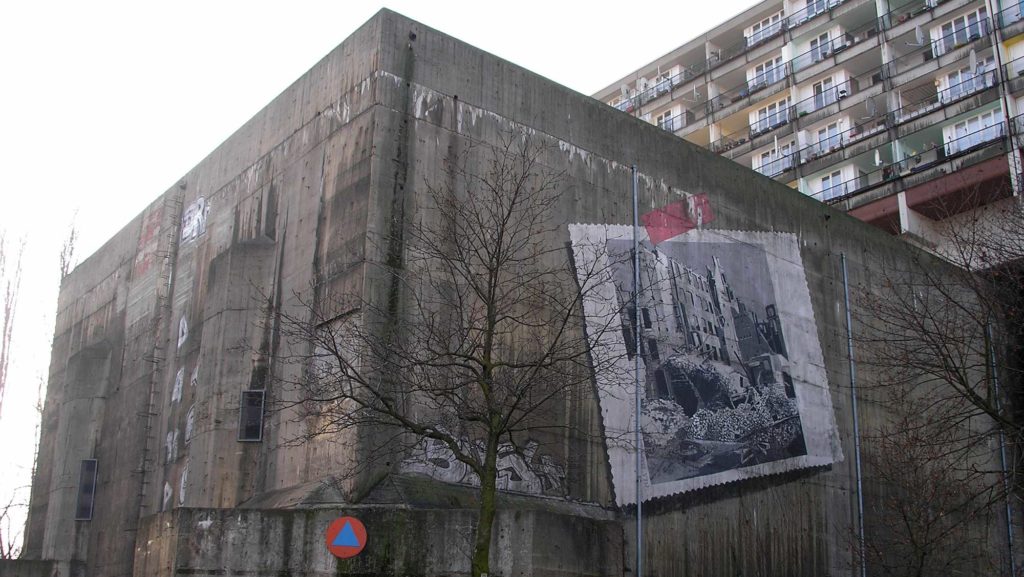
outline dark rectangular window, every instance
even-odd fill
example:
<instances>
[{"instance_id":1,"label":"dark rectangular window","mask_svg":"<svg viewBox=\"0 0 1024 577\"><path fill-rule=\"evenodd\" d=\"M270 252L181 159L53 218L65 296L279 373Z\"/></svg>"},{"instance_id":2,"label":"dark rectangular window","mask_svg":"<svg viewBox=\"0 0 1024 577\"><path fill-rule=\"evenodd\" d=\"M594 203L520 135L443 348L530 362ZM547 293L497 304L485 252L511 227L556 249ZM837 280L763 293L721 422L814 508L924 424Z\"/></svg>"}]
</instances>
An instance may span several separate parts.
<instances>
[{"instance_id":1,"label":"dark rectangular window","mask_svg":"<svg viewBox=\"0 0 1024 577\"><path fill-rule=\"evenodd\" d=\"M649 309L645 307L646 308L641 308L642 319L644 328L652 328L652 322Z\"/></svg>"},{"instance_id":2,"label":"dark rectangular window","mask_svg":"<svg viewBox=\"0 0 1024 577\"><path fill-rule=\"evenodd\" d=\"M75 520L91 520L93 516L94 505L97 475L97 459L86 459L81 461L79 484L76 507Z\"/></svg>"},{"instance_id":3,"label":"dark rectangular window","mask_svg":"<svg viewBox=\"0 0 1024 577\"><path fill-rule=\"evenodd\" d=\"M635 341L633 336L633 332L628 326L622 326L622 332L628 358L631 360L635 357Z\"/></svg>"},{"instance_id":4,"label":"dark rectangular window","mask_svg":"<svg viewBox=\"0 0 1024 577\"><path fill-rule=\"evenodd\" d=\"M660 360L660 356L658 348L657 340L653 339L648 339L648 348L651 358L656 361Z\"/></svg>"},{"instance_id":5,"label":"dark rectangular window","mask_svg":"<svg viewBox=\"0 0 1024 577\"><path fill-rule=\"evenodd\" d=\"M265 391L259 390L248 390L242 392L241 396L240 411L239 430L238 441L262 441L263 414L264 410Z\"/></svg>"}]
</instances>

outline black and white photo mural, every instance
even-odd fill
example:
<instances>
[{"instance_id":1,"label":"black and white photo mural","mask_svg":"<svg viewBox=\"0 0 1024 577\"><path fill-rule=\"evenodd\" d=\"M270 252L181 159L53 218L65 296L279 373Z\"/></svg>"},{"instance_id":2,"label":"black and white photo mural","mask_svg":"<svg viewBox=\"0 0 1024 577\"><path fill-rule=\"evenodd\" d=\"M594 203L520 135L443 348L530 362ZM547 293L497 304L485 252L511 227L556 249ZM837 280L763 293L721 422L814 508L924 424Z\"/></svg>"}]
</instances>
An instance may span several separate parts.
<instances>
[{"instance_id":1,"label":"black and white photo mural","mask_svg":"<svg viewBox=\"0 0 1024 577\"><path fill-rule=\"evenodd\" d=\"M842 458L820 343L796 235L788 233L737 231L693 230L653 245L645 229L640 229L640 288L637 308L633 304L632 227L612 225L571 225L570 230L577 265L582 271L609 265L597 291L583 305L589 324L603 323L609 314L618 314L622 331L605 331L599 350L613 353L623 369L598 376L598 387L617 502L621 504L635 503L635 382L622 379L639 357L642 368L642 480L644 501L741 479L834 463ZM635 329L639 324L640 346L637 352Z\"/></svg>"}]
</instances>

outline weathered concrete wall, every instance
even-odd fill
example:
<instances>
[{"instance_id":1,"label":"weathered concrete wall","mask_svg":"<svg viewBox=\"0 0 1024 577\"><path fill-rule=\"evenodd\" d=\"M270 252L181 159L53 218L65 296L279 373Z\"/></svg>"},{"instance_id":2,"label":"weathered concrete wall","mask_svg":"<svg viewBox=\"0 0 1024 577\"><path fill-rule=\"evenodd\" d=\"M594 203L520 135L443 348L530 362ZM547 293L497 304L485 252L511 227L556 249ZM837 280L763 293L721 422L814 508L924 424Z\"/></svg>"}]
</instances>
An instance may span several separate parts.
<instances>
[{"instance_id":1,"label":"weathered concrete wall","mask_svg":"<svg viewBox=\"0 0 1024 577\"><path fill-rule=\"evenodd\" d=\"M268 313L275 305L294 312L314 289L358 293L373 299L387 291L386 279L367 273L365 263L384 261L380 240L417 216L426 183L441 182L443 163L471 145L496 143L508 130L522 130L549 147L542 162L566 176L556 215L566 223L631 223L630 164L639 166L641 211L646 212L695 193L706 193L714 210L713 229L791 232L798 240L844 454L853 450L839 253L848 255L852 285L872 285L886 267L908 260L909 247L796 192L645 123L405 18L384 10L265 108L66 279L60 297L38 470L33 489L27 551L33 557L86 563L89 575L143 575L244 569L259 559L298 574L336 573L320 543L329 512L232 511L247 500L341 474L370 449L363 441L287 444L304 429L285 412L269 415L261 443L238 443L239 392L271 385L257 368L286 371L272 362L275 345ZM664 575L850 575L849 535L855 505L851 459L828 467L748 480L652 503L646 526L650 572ZM591 538L568 517L506 511L501 518L509 532L497 539L501 567L517 574L594 574L618 568L622 559L592 558L601 570L556 567L563 551ZM389 529L391 550L374 552L350 570L437 573L462 569L443 553L443 536L423 534L423 526L449 530L469 524L466 511L373 511L367 513ZM567 447L560 456L569 466L569 496L611 508L615 496L604 445L599 438ZM73 522L79 461L98 458L100 472L94 520ZM586 429L599 432L601 412L594 396L573 403L570 417ZM879 422L885 407L865 394L860 412L864 423ZM369 476L343 483L346 496L360 493ZM601 555L620 551L604 525L600 538L613 543ZM516 565L526 546L536 548L527 566Z\"/></svg>"},{"instance_id":2,"label":"weathered concrete wall","mask_svg":"<svg viewBox=\"0 0 1024 577\"><path fill-rule=\"evenodd\" d=\"M192 575L221 575L225 572L319 576L336 575L469 575L471 545L469 534L475 522L475 512L462 509L411 509L379 506L353 508L292 510L212 509L181 508L149 517L143 522L135 558L134 575L169 577L185 572ZM605 513L603 519L520 506L514 510L502 510L497 517L493 555L493 574L550 577L566 575L607 576L621 574L622 536L618 522ZM323 544L329 523L341 516L356 516L367 528L367 546L359 556L344 561L333 557Z\"/></svg>"},{"instance_id":3,"label":"weathered concrete wall","mask_svg":"<svg viewBox=\"0 0 1024 577\"><path fill-rule=\"evenodd\" d=\"M73 573L69 570L62 572L57 568L57 563L50 561L10 560L0 560L0 577L53 577L64 574L69 575Z\"/></svg>"}]
</instances>

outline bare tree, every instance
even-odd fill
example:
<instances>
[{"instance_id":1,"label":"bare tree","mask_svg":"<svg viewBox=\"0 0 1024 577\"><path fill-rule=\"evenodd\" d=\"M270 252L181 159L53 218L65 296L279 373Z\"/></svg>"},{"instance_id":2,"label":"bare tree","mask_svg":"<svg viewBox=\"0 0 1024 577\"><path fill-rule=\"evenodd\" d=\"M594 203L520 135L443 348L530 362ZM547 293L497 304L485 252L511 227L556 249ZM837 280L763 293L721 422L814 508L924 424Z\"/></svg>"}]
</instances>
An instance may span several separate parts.
<instances>
[{"instance_id":1,"label":"bare tree","mask_svg":"<svg viewBox=\"0 0 1024 577\"><path fill-rule=\"evenodd\" d=\"M61 279L67 276L76 265L75 250L78 238L78 232L75 220L77 216L77 211L69 226L68 233L63 242L59 259Z\"/></svg>"},{"instance_id":2,"label":"bare tree","mask_svg":"<svg viewBox=\"0 0 1024 577\"><path fill-rule=\"evenodd\" d=\"M969 423L959 422L965 411L954 399L937 404L925 393L901 388L889 388L885 397L890 412L887 421L869 433L864 456L867 469L871 472L876 495L866 513L870 529L864 543L867 563L871 574L889 577L924 577L933 575L974 574L1000 575L999 538L989 530L999 521L999 504L1003 492L991 470L991 450L983 438L971 431Z\"/></svg>"},{"instance_id":3,"label":"bare tree","mask_svg":"<svg viewBox=\"0 0 1024 577\"><path fill-rule=\"evenodd\" d=\"M19 243L11 261L10 248L7 243L5 234L0 230L0 283L2 283L2 302L0 302L0 414L2 414L3 401L6 388L8 372L11 356L11 349L14 325L21 280L21 258L25 244Z\"/></svg>"},{"instance_id":4,"label":"bare tree","mask_svg":"<svg viewBox=\"0 0 1024 577\"><path fill-rule=\"evenodd\" d=\"M945 563L981 563L987 560L965 557L964 548L988 529L1019 504L1021 480L1017 473L1024 439L1024 421L1020 420L1021 350L1024 325L1024 269L1024 210L1016 199L964 211L950 211L950 222L934 250L955 266L949 266L928 254L919 254L906 269L887 268L882 277L860 292L861 309L869 313L860 319L863 353L860 363L876 373L876 390L871 392L886 403L890 421L865 443L866 472L882 482L879 508L867 512L879 531L865 539L867 551L879 554L868 560L895 576L946 573ZM977 189L975 196L990 193Z\"/></svg>"},{"instance_id":5,"label":"bare tree","mask_svg":"<svg viewBox=\"0 0 1024 577\"><path fill-rule=\"evenodd\" d=\"M15 529L12 525L16 518L20 519L22 515L16 513L19 508L27 508L26 504L18 502L18 496L23 488L19 488L13 492L5 504L0 504L0 560L16 559L20 555L21 549L21 531Z\"/></svg>"},{"instance_id":6,"label":"bare tree","mask_svg":"<svg viewBox=\"0 0 1024 577\"><path fill-rule=\"evenodd\" d=\"M350 294L327 296L324 289L302 302L297 315L282 311L280 329L291 351L307 350L288 359L304 366L302 377L283 384L291 407L300 407L309 427L307 437L355 432L372 439L376 453L392 455L423 442L439 446L469 471L479 490L478 518L471 562L473 576L487 575L496 503L499 453L510 451L529 456L535 450L524 441L546 434L566 434L565 396L591 390L595 373L617 364L607 351L593 351L600 339L591 324L585 331L581 302L611 271L572 262L563 223L553 218L563 176L541 164L546 150L519 133L492 147L473 148L445 167L442 183L426 183L423 207L386 241L388 260L377 271L388 285L376 295ZM618 315L606 321L607 330L618 329Z\"/></svg>"}]
</instances>

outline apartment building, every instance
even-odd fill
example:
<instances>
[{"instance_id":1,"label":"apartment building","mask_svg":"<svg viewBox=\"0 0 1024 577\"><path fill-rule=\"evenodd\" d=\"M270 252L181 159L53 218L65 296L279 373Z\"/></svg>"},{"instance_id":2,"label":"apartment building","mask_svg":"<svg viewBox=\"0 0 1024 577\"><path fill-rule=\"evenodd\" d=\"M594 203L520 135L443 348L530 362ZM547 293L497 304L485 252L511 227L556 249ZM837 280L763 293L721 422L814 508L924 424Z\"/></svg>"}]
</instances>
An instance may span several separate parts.
<instances>
[{"instance_id":1,"label":"apartment building","mask_svg":"<svg viewBox=\"0 0 1024 577\"><path fill-rule=\"evenodd\" d=\"M1024 3L987 0L766 0L597 93L595 97L788 185L813 198L845 210L863 220L935 250L942 244L943 227L957 226L968 209L1013 198L1021 189L1021 149L1024 137Z\"/></svg>"}]
</instances>

